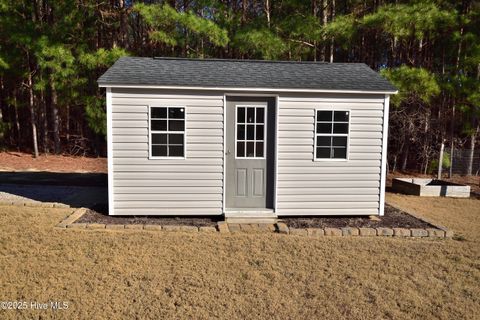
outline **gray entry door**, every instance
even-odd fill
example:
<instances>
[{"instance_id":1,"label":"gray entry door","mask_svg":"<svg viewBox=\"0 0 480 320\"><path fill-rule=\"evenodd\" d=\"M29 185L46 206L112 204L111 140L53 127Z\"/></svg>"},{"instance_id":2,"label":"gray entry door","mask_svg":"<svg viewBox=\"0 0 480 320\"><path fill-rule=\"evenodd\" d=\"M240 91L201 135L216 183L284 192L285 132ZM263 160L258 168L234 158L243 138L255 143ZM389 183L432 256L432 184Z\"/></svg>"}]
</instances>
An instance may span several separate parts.
<instances>
[{"instance_id":1,"label":"gray entry door","mask_svg":"<svg viewBox=\"0 0 480 320\"><path fill-rule=\"evenodd\" d=\"M272 182L271 184L273 168L271 168L272 148L268 145L273 141L270 137L272 133L272 126L269 122L275 119L269 115L273 111L272 104L267 101L243 101L236 99L227 102L226 119L226 208L232 209L250 209L254 208L263 209L271 207Z\"/></svg>"}]
</instances>

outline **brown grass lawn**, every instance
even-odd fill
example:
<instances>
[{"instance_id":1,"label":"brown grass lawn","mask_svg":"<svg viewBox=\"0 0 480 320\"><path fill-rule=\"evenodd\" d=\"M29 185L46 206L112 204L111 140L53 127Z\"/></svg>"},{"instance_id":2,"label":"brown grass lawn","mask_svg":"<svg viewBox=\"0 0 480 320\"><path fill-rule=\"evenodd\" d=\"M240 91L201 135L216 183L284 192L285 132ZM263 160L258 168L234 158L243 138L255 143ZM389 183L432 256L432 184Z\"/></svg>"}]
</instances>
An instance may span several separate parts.
<instances>
[{"instance_id":1,"label":"brown grass lawn","mask_svg":"<svg viewBox=\"0 0 480 320\"><path fill-rule=\"evenodd\" d=\"M462 233L463 240L432 240L384 238L308 238L275 234L197 234L133 231L58 230L53 228L70 210L20 207L0 207L0 301L69 301L69 309L62 311L25 310L21 311L0 310L0 318L60 318L105 319L128 318L149 319L184 318L202 319L213 318L242 319L319 319L323 318L386 319L438 318L443 319L478 319L480 312L480 222L480 200L424 199L389 194L390 202L411 208Z\"/></svg>"}]
</instances>

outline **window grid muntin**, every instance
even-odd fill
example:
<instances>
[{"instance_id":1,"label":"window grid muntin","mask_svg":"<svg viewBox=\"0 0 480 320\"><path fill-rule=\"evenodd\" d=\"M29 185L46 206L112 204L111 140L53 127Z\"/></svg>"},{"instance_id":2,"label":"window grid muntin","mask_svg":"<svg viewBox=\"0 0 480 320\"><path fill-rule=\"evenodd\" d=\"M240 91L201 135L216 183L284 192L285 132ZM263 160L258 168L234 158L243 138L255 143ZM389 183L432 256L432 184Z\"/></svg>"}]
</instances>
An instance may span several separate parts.
<instances>
[{"instance_id":1,"label":"window grid muntin","mask_svg":"<svg viewBox=\"0 0 480 320\"><path fill-rule=\"evenodd\" d=\"M235 157L242 159L264 159L266 151L266 131L267 127L266 120L266 106L246 105L236 105L235 114ZM257 139L257 128L263 125L263 129L261 132L263 136L263 139ZM248 156L247 151L249 148L249 143L253 143L253 156ZM253 139L249 139L248 134L248 127L253 126ZM249 123L248 115L249 117L249 110L253 110L253 121ZM239 128L243 126L243 139L239 139ZM256 122L260 114L263 118L263 122ZM259 143L264 145L262 149L258 149L257 146ZM257 157L257 150L261 150L262 154ZM239 109L243 109L243 115L239 114ZM242 143L243 155L239 148ZM262 114L257 112L262 108ZM243 120L243 123L238 121Z\"/></svg>"},{"instance_id":2,"label":"window grid muntin","mask_svg":"<svg viewBox=\"0 0 480 320\"><path fill-rule=\"evenodd\" d=\"M315 160L344 160L348 159L349 140L350 124L350 118L351 114L350 110L333 110L315 109L315 137L314 154ZM323 124L331 124L330 133L318 133L318 124ZM334 133L335 124L346 124L347 128L346 133ZM344 137L346 138L344 146L334 146L333 141L335 137ZM330 137L330 145L320 146L319 147L318 143L319 137ZM319 112L331 112L331 120L319 120ZM346 112L347 117L347 121L341 121L335 120L335 113L341 113ZM318 153L319 149L326 149L329 148L329 157L318 157ZM345 153L345 157L335 157L335 149L340 150L344 150Z\"/></svg>"},{"instance_id":3,"label":"window grid muntin","mask_svg":"<svg viewBox=\"0 0 480 320\"><path fill-rule=\"evenodd\" d=\"M150 107L150 117L149 121L150 135L150 143L149 150L151 158L185 158L185 152L186 148L185 143L186 119L186 112L185 107L179 106L171 106L167 107ZM166 130L156 130L152 129L152 121L166 121L167 125ZM170 130L170 121L175 121L183 123L183 130ZM153 155L153 150L155 146L160 147L166 147L166 155ZM183 113L183 117L170 117L170 109L180 109ZM154 109L166 109L166 117L154 117ZM165 136L166 143L153 143L153 139L154 135L160 135ZM182 135L182 143L170 143L170 137L174 135ZM171 151L170 147L176 148L181 147L182 149L181 151L182 155L170 155ZM158 113L164 113L159 111Z\"/></svg>"}]
</instances>

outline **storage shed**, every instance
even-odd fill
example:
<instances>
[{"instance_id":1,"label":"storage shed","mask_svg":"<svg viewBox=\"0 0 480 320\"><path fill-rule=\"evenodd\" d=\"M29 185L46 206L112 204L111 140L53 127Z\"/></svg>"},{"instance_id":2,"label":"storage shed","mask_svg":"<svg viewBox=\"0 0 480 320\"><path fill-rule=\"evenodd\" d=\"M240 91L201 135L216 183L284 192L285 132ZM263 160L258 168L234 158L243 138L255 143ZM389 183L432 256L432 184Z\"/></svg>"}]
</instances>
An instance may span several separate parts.
<instances>
[{"instance_id":1,"label":"storage shed","mask_svg":"<svg viewBox=\"0 0 480 320\"><path fill-rule=\"evenodd\" d=\"M273 218L282 216L331 215L383 215L386 166L389 96L397 92L396 88L365 64L237 60L123 57L119 59L97 82L106 89L108 136L109 215L223 215L227 218Z\"/></svg>"}]
</instances>

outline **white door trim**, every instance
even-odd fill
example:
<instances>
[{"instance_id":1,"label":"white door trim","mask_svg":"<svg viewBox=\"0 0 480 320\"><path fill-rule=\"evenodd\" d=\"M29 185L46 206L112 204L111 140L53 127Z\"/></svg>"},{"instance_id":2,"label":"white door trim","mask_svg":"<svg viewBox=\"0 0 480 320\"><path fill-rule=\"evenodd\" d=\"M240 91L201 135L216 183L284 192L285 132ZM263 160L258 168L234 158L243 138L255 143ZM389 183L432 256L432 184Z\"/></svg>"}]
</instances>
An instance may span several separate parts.
<instances>
[{"instance_id":1,"label":"white door trim","mask_svg":"<svg viewBox=\"0 0 480 320\"><path fill-rule=\"evenodd\" d=\"M275 104L274 108L275 112L275 120L274 141L275 145L274 152L274 161L273 202L273 212L276 213L277 211L277 202L278 192L277 188L278 182L278 134L279 112L279 94L267 94L245 93L225 92L223 96L223 174L222 201L222 211L225 216L227 210L226 205L226 125L227 127L226 118L226 113L227 97L236 97L234 96L250 97L254 98L259 97L267 97L274 98Z\"/></svg>"}]
</instances>

